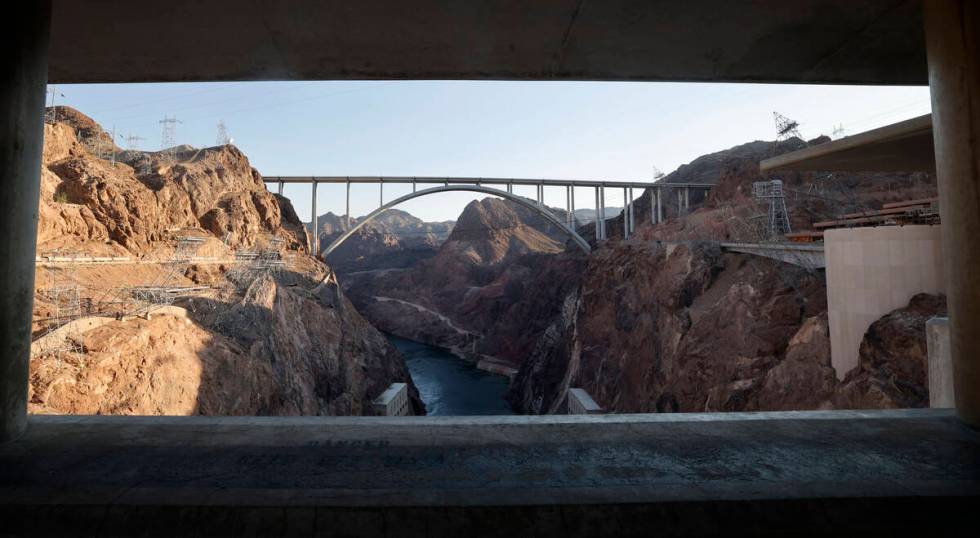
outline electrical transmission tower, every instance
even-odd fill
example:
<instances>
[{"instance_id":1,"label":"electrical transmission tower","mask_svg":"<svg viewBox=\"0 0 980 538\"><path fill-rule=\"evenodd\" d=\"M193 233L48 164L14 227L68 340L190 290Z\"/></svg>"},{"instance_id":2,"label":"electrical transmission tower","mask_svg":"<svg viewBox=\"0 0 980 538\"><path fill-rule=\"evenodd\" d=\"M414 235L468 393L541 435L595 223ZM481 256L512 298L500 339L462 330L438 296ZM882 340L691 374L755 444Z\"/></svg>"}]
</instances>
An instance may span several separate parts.
<instances>
[{"instance_id":1,"label":"electrical transmission tower","mask_svg":"<svg viewBox=\"0 0 980 538\"><path fill-rule=\"evenodd\" d=\"M782 141L794 137L802 138L798 130L799 123L776 112L773 112L775 122L777 130L777 141Z\"/></svg>"},{"instance_id":2,"label":"electrical transmission tower","mask_svg":"<svg viewBox=\"0 0 980 538\"><path fill-rule=\"evenodd\" d=\"M181 276L185 273L193 258L204 243L204 238L192 236L179 236L177 240L175 251L165 265L163 270L154 281L146 285L129 288L132 306L127 307L128 313L141 316L145 316L154 309L172 304L178 294L185 292L179 284Z\"/></svg>"},{"instance_id":3,"label":"electrical transmission tower","mask_svg":"<svg viewBox=\"0 0 980 538\"><path fill-rule=\"evenodd\" d=\"M112 164L115 164L115 129L114 126L109 134L98 130L93 137L82 140L90 152L98 158L104 160L111 160Z\"/></svg>"},{"instance_id":4,"label":"electrical transmission tower","mask_svg":"<svg viewBox=\"0 0 980 538\"><path fill-rule=\"evenodd\" d=\"M169 164L176 162L176 124L181 122L174 117L165 116L159 123L163 126L161 137L161 157Z\"/></svg>"},{"instance_id":5,"label":"electrical transmission tower","mask_svg":"<svg viewBox=\"0 0 980 538\"><path fill-rule=\"evenodd\" d=\"M773 114L777 132L776 140L773 142L772 154L776 155L779 144L794 137L802 139L802 137L798 130L799 123L774 111Z\"/></svg>"},{"instance_id":6,"label":"electrical transmission tower","mask_svg":"<svg viewBox=\"0 0 980 538\"><path fill-rule=\"evenodd\" d=\"M236 252L238 263L226 273L227 279L246 290L255 280L266 274L276 274L286 265L279 250L285 241L278 237L270 235L261 239L255 250Z\"/></svg>"},{"instance_id":7,"label":"electrical transmission tower","mask_svg":"<svg viewBox=\"0 0 980 538\"><path fill-rule=\"evenodd\" d=\"M54 123L58 120L57 111L55 108L56 97L64 97L64 95L57 92L55 85L50 85L47 90L47 93L50 97L49 102L46 106L44 117L45 123Z\"/></svg>"},{"instance_id":8,"label":"electrical transmission tower","mask_svg":"<svg viewBox=\"0 0 980 538\"><path fill-rule=\"evenodd\" d=\"M82 316L80 292L77 278L76 253L55 252L49 259L59 259L65 262L63 266L53 270L53 281L52 286L41 291L40 295L49 301L53 309L50 319L51 323L32 347L32 352L41 355L53 355L60 361L70 354L80 353L82 349L78 342L80 341L80 332L73 322Z\"/></svg>"},{"instance_id":9,"label":"electrical transmission tower","mask_svg":"<svg viewBox=\"0 0 980 538\"><path fill-rule=\"evenodd\" d=\"M846 131L842 124L839 124L834 127L832 134L832 138L836 139L844 137Z\"/></svg>"},{"instance_id":10,"label":"electrical transmission tower","mask_svg":"<svg viewBox=\"0 0 980 538\"><path fill-rule=\"evenodd\" d=\"M763 233L765 240L775 240L792 231L785 202L785 196L782 180L777 180L754 182L752 192L756 201L763 205L768 205L768 210L765 216L765 226Z\"/></svg>"},{"instance_id":11,"label":"electrical transmission tower","mask_svg":"<svg viewBox=\"0 0 980 538\"><path fill-rule=\"evenodd\" d=\"M139 142L145 140L145 138L137 135L130 134L125 137L126 145L126 149L132 151L139 151Z\"/></svg>"},{"instance_id":12,"label":"electrical transmission tower","mask_svg":"<svg viewBox=\"0 0 980 538\"><path fill-rule=\"evenodd\" d=\"M126 145L126 149L131 152L136 152L140 151L138 143L146 139L145 138L137 135L130 134L125 137ZM142 175L148 175L151 171L152 166L149 158L142 154L139 158L138 172ZM130 159L135 159L135 156L130 156Z\"/></svg>"},{"instance_id":13,"label":"electrical transmission tower","mask_svg":"<svg viewBox=\"0 0 980 538\"><path fill-rule=\"evenodd\" d=\"M653 179L655 182L661 180L665 175L656 165L652 166L653 175Z\"/></svg>"},{"instance_id":14,"label":"electrical transmission tower","mask_svg":"<svg viewBox=\"0 0 980 538\"><path fill-rule=\"evenodd\" d=\"M217 123L217 130L216 145L221 146L230 144L232 140L229 135L225 124L223 120L222 120Z\"/></svg>"}]
</instances>

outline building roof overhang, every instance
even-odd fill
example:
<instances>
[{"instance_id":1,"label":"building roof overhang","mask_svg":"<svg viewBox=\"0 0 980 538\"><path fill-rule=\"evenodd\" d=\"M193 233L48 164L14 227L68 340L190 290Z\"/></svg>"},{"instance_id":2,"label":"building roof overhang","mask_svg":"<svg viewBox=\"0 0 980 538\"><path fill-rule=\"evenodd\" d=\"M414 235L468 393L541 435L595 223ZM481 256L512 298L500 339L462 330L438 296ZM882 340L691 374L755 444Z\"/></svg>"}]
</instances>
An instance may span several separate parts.
<instances>
[{"instance_id":1,"label":"building roof overhang","mask_svg":"<svg viewBox=\"0 0 980 538\"><path fill-rule=\"evenodd\" d=\"M760 171L869 171L890 172L935 171L935 156L931 115L925 115L840 139L769 158L760 162Z\"/></svg>"}]
</instances>

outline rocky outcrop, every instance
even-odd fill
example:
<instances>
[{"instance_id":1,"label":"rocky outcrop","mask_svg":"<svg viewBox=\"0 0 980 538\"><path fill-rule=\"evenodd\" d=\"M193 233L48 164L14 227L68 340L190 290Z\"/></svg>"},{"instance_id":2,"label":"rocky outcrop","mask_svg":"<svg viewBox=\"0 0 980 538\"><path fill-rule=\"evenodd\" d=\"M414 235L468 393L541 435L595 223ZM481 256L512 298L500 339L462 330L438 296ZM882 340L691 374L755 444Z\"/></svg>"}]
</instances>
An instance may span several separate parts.
<instances>
[{"instance_id":1,"label":"rocky outcrop","mask_svg":"<svg viewBox=\"0 0 980 538\"><path fill-rule=\"evenodd\" d=\"M829 330L826 313L807 318L793 337L788 341L785 357L769 370L756 397L758 410L797 410L829 408L828 401L834 394L837 387L836 375L831 365Z\"/></svg>"},{"instance_id":2,"label":"rocky outcrop","mask_svg":"<svg viewBox=\"0 0 980 538\"><path fill-rule=\"evenodd\" d=\"M137 255L148 252L152 245L171 239L183 229L203 230L221 238L231 247L250 246L263 234L272 234L287 240L290 248L300 251L307 248L307 239L304 227L286 201L267 191L258 173L250 165L247 158L233 145L201 149L184 148L176 152L176 162L171 163L158 153L122 151L114 146L106 150L116 154L116 163L96 156L91 142L106 136L96 123L79 112L58 106L60 123L45 126L45 147L42 164L42 191L38 239L40 251L62 247L66 236L72 236L75 248L105 250L105 243Z\"/></svg>"},{"instance_id":3,"label":"rocky outcrop","mask_svg":"<svg viewBox=\"0 0 980 538\"><path fill-rule=\"evenodd\" d=\"M705 243L668 245L627 243L595 252L581 280L576 317L559 323L576 339L566 346L571 355L541 349L552 366L540 369L538 354L523 364L509 396L515 407L528 410L557 408L569 386L583 387L606 409L618 412L741 410L757 408L755 401L769 370L784 357L790 340L798 333L805 319L821 311L819 278L802 278L796 287L781 285L775 272L765 264L755 264L741 256L721 253L717 246ZM535 371L552 373L550 378L535 375Z\"/></svg>"},{"instance_id":4,"label":"rocky outcrop","mask_svg":"<svg viewBox=\"0 0 980 538\"><path fill-rule=\"evenodd\" d=\"M368 414L367 404L393 382L409 380L411 397L419 414L423 411L418 395L398 352L374 327L367 323L334 286L286 287L268 275L253 282L245 291L241 301L218 313L200 317L215 332L239 341L250 357L269 366L276 381L276 393L271 403L274 414L309 415L355 415ZM197 304L196 309L207 311L207 305Z\"/></svg>"},{"instance_id":5,"label":"rocky outcrop","mask_svg":"<svg viewBox=\"0 0 980 538\"><path fill-rule=\"evenodd\" d=\"M494 198L486 198L469 204L458 219L448 239L440 246L437 254L406 269L366 274L348 274L344 279L345 289L358 309L379 328L402 337L442 347L476 360L488 355L516 365L527 356L541 330L545 328L557 310L564 286L533 287L529 275L551 274L557 278L566 273L557 265L582 263L580 258L570 257L550 267L552 255L564 251L564 239L556 228L532 211L518 204ZM537 301L520 299L534 297Z\"/></svg>"},{"instance_id":6,"label":"rocky outcrop","mask_svg":"<svg viewBox=\"0 0 980 538\"><path fill-rule=\"evenodd\" d=\"M925 321L946 311L944 298L919 294L907 306L885 315L870 327L861 346L861 363L839 383L832 367L824 288L821 278L801 270L791 279L785 267L735 254L721 254L707 245L638 246L627 243L598 251L591 259L577 289L564 297L562 310L541 337L530 358L523 362L507 397L516 408L529 413L561 413L568 387L582 387L609 412L684 412L919 407L927 405Z\"/></svg>"},{"instance_id":7,"label":"rocky outcrop","mask_svg":"<svg viewBox=\"0 0 980 538\"><path fill-rule=\"evenodd\" d=\"M928 358L925 325L930 317L946 315L946 298L940 295L918 294L911 299L909 304L882 317L870 326L861 343L858 366L846 374L844 381L833 400L836 407L850 408L928 407Z\"/></svg>"},{"instance_id":8,"label":"rocky outcrop","mask_svg":"<svg viewBox=\"0 0 980 538\"><path fill-rule=\"evenodd\" d=\"M250 357L246 349L233 339L212 332L186 318L170 315L159 315L146 320L115 321L83 334L84 354L67 354L58 361L45 356L31 358L29 412L62 414L207 415L252 415L267 414L273 409L272 400L277 387L270 364Z\"/></svg>"}]
</instances>

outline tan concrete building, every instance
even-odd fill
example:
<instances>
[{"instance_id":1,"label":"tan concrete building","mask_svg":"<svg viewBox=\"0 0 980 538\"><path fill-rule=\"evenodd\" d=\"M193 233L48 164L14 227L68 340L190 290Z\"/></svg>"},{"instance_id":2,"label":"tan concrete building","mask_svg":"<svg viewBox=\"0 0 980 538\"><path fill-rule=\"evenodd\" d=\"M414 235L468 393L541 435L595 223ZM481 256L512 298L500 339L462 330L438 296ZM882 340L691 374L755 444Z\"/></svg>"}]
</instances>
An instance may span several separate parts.
<instances>
[{"instance_id":1,"label":"tan concrete building","mask_svg":"<svg viewBox=\"0 0 980 538\"><path fill-rule=\"evenodd\" d=\"M858 365L860 344L867 330L872 323L889 312L907 305L912 296L918 293L946 293L940 225L907 225L851 228L828 230L825 234L825 245L829 324L831 340L832 364L839 379L843 379L846 373Z\"/></svg>"}]
</instances>

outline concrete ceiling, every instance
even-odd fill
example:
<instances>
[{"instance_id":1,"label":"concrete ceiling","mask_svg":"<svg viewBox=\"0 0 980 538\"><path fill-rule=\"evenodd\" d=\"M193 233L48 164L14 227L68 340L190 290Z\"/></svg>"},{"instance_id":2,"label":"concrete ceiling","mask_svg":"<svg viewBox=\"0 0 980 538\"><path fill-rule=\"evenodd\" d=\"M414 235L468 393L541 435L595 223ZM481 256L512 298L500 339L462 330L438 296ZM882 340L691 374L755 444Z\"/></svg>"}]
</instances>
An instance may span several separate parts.
<instances>
[{"instance_id":1,"label":"concrete ceiling","mask_svg":"<svg viewBox=\"0 0 980 538\"><path fill-rule=\"evenodd\" d=\"M919 0L464 0L177 0L136 2L131 0L54 0L49 80L55 83L247 80L410 79L623 80L835 83L925 85L927 78Z\"/></svg>"},{"instance_id":2,"label":"concrete ceiling","mask_svg":"<svg viewBox=\"0 0 980 538\"><path fill-rule=\"evenodd\" d=\"M935 171L935 156L931 115L925 115L897 123L767 159L760 162L760 170L767 171Z\"/></svg>"}]
</instances>

